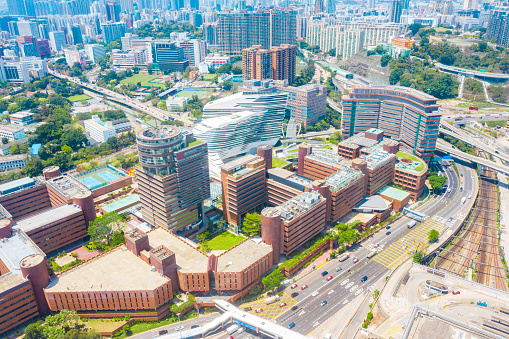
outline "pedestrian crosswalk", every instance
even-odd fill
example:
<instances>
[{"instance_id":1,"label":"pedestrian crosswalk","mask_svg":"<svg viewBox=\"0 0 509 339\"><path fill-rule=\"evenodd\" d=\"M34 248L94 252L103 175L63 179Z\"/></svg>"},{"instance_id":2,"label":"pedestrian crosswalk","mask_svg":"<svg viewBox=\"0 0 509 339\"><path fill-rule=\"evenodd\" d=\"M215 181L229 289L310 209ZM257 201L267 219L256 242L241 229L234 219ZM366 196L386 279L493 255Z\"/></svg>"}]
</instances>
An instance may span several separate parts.
<instances>
[{"instance_id":1,"label":"pedestrian crosswalk","mask_svg":"<svg viewBox=\"0 0 509 339\"><path fill-rule=\"evenodd\" d=\"M410 257L414 252L419 244L426 243L428 242L428 232L433 229L434 229L441 233L447 228L446 223L442 223L431 218L417 225L403 237L393 243L380 253L375 256L373 260L385 266L390 269L394 269Z\"/></svg>"}]
</instances>

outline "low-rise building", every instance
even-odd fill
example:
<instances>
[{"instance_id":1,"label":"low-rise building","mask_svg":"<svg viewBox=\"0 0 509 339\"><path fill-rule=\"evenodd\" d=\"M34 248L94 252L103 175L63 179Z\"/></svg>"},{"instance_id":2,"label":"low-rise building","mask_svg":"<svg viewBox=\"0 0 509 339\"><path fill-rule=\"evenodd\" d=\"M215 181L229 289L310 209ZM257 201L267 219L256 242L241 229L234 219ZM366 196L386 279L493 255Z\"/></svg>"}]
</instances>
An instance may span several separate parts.
<instances>
[{"instance_id":1,"label":"low-rise building","mask_svg":"<svg viewBox=\"0 0 509 339\"><path fill-rule=\"evenodd\" d=\"M117 136L115 135L121 132L126 131L132 128L130 123L128 119L118 119L116 120L103 122L97 115L93 115L91 119L84 121L84 125L86 133L93 139L97 142L106 142L109 138Z\"/></svg>"},{"instance_id":2,"label":"low-rise building","mask_svg":"<svg viewBox=\"0 0 509 339\"><path fill-rule=\"evenodd\" d=\"M36 78L40 78L46 76L48 72L47 69L47 61L37 57L33 56L31 57L23 57L19 58L15 57L9 58L3 56L0 60L0 81L20 83L27 83Z\"/></svg>"},{"instance_id":3,"label":"low-rise building","mask_svg":"<svg viewBox=\"0 0 509 339\"><path fill-rule=\"evenodd\" d=\"M18 155L13 155L5 156L0 158L0 171L7 171L19 168L22 168L26 166L27 158L28 157L24 154L16 154Z\"/></svg>"},{"instance_id":4,"label":"low-rise building","mask_svg":"<svg viewBox=\"0 0 509 339\"><path fill-rule=\"evenodd\" d=\"M22 138L26 136L23 128L16 125L5 125L0 127L0 138L6 138L10 141L16 140Z\"/></svg>"},{"instance_id":5,"label":"low-rise building","mask_svg":"<svg viewBox=\"0 0 509 339\"><path fill-rule=\"evenodd\" d=\"M84 50L80 50L64 49L64 53L67 64L71 67L72 67L76 64L80 64L80 66L82 69L86 67L86 59L85 52Z\"/></svg>"},{"instance_id":6,"label":"low-rise building","mask_svg":"<svg viewBox=\"0 0 509 339\"><path fill-rule=\"evenodd\" d=\"M166 105L168 110L171 110L177 108L183 108L185 104L187 104L189 100L189 98L184 96L172 96L174 97L169 97L166 101Z\"/></svg>"},{"instance_id":7,"label":"low-rise building","mask_svg":"<svg viewBox=\"0 0 509 339\"><path fill-rule=\"evenodd\" d=\"M9 117L11 124L14 124L23 126L28 125L33 123L34 119L33 120L34 113L26 112L20 112L12 114Z\"/></svg>"}]
</instances>

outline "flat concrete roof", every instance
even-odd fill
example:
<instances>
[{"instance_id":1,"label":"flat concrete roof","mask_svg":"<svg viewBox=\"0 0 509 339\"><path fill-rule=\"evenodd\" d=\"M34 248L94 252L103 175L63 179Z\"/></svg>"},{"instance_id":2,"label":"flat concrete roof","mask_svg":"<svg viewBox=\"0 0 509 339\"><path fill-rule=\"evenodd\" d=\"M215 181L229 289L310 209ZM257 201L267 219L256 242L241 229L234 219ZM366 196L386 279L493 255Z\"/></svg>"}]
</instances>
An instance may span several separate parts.
<instances>
[{"instance_id":1,"label":"flat concrete roof","mask_svg":"<svg viewBox=\"0 0 509 339\"><path fill-rule=\"evenodd\" d=\"M8 238L4 238L0 243L0 260L6 265L10 272L17 274L21 274L20 265L21 260L29 255L38 254L44 254L32 241L28 236L18 230L14 229L10 237Z\"/></svg>"},{"instance_id":2,"label":"flat concrete roof","mask_svg":"<svg viewBox=\"0 0 509 339\"><path fill-rule=\"evenodd\" d=\"M26 188L26 187L35 185L35 181L31 178L27 177L25 177L3 184L0 185L0 193L2 194L6 194L11 193L20 189Z\"/></svg>"},{"instance_id":3,"label":"flat concrete roof","mask_svg":"<svg viewBox=\"0 0 509 339\"><path fill-rule=\"evenodd\" d=\"M262 242L258 243L248 238L247 240L219 256L217 266L217 272L237 272L241 271L272 251L272 247Z\"/></svg>"},{"instance_id":4,"label":"flat concrete roof","mask_svg":"<svg viewBox=\"0 0 509 339\"><path fill-rule=\"evenodd\" d=\"M268 173L282 178L285 179L289 178L290 177L295 174L295 173L288 170L277 167L269 169L268 168Z\"/></svg>"},{"instance_id":5,"label":"flat concrete roof","mask_svg":"<svg viewBox=\"0 0 509 339\"><path fill-rule=\"evenodd\" d=\"M61 194L67 199L73 199L78 193L89 192L89 188L78 180L71 176L66 174L60 176L46 181L49 186L50 186Z\"/></svg>"},{"instance_id":6,"label":"flat concrete roof","mask_svg":"<svg viewBox=\"0 0 509 339\"><path fill-rule=\"evenodd\" d=\"M2 126L1 125L0 130L8 132L16 132L24 129L23 126L16 125L12 124L8 125Z\"/></svg>"},{"instance_id":7,"label":"flat concrete roof","mask_svg":"<svg viewBox=\"0 0 509 339\"><path fill-rule=\"evenodd\" d=\"M125 197L121 199L108 204L101 207L107 213L117 211L117 212L127 208L139 202L140 198L138 194L132 194L132 195Z\"/></svg>"},{"instance_id":8,"label":"flat concrete roof","mask_svg":"<svg viewBox=\"0 0 509 339\"><path fill-rule=\"evenodd\" d=\"M120 246L112 251L95 258L76 267L58 276L53 280L45 290L49 292L91 291L122 291L153 290L170 280L155 271L151 271L151 266L135 255L124 246Z\"/></svg>"},{"instance_id":9,"label":"flat concrete roof","mask_svg":"<svg viewBox=\"0 0 509 339\"><path fill-rule=\"evenodd\" d=\"M14 228L17 228L27 232L42 226L46 225L64 218L77 212L81 212L81 208L73 204L65 204L52 209L46 210L40 213L21 220L15 223Z\"/></svg>"},{"instance_id":10,"label":"flat concrete roof","mask_svg":"<svg viewBox=\"0 0 509 339\"><path fill-rule=\"evenodd\" d=\"M258 160L258 155L249 154L244 156L243 156L232 161L228 162L222 166L220 167L226 171L234 169L239 166L246 164L247 164L253 161Z\"/></svg>"},{"instance_id":11,"label":"flat concrete roof","mask_svg":"<svg viewBox=\"0 0 509 339\"><path fill-rule=\"evenodd\" d=\"M375 215L371 213L362 213L351 211L346 214L346 215L341 218L340 218L339 222L345 223L346 224L351 223L357 220L359 220L363 223L369 222L373 217L374 219Z\"/></svg>"},{"instance_id":12,"label":"flat concrete roof","mask_svg":"<svg viewBox=\"0 0 509 339\"><path fill-rule=\"evenodd\" d=\"M399 201L402 201L411 194L393 187L387 186L383 188L377 193L380 195L384 195L390 198L391 198L395 199Z\"/></svg>"},{"instance_id":13,"label":"flat concrete roof","mask_svg":"<svg viewBox=\"0 0 509 339\"><path fill-rule=\"evenodd\" d=\"M9 273L4 275L0 276L0 292L6 291L12 288L17 286L26 281L21 274L11 273Z\"/></svg>"},{"instance_id":14,"label":"flat concrete roof","mask_svg":"<svg viewBox=\"0 0 509 339\"><path fill-rule=\"evenodd\" d=\"M193 248L190 244L186 244L185 241L165 230L161 228L157 228L147 233L151 249L152 249L163 245L175 253L177 266L182 273L203 272L207 272L208 257L197 249Z\"/></svg>"}]
</instances>

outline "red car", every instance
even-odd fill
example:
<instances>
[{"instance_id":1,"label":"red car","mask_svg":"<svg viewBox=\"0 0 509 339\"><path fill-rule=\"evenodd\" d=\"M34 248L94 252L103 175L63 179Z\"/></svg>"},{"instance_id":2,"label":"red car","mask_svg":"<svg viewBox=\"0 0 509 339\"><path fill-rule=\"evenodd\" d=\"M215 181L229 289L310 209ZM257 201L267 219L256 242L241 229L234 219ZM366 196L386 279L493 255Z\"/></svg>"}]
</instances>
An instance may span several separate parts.
<instances>
[{"instance_id":1,"label":"red car","mask_svg":"<svg viewBox=\"0 0 509 339\"><path fill-rule=\"evenodd\" d=\"M255 313L259 313L263 312L263 309L255 309Z\"/></svg>"},{"instance_id":2,"label":"red car","mask_svg":"<svg viewBox=\"0 0 509 339\"><path fill-rule=\"evenodd\" d=\"M460 294L460 291L452 291L452 294L455 295Z\"/></svg>"},{"instance_id":3,"label":"red car","mask_svg":"<svg viewBox=\"0 0 509 339\"><path fill-rule=\"evenodd\" d=\"M303 290L309 287L307 286L309 285L305 285L301 287L301 290Z\"/></svg>"},{"instance_id":4,"label":"red car","mask_svg":"<svg viewBox=\"0 0 509 339\"><path fill-rule=\"evenodd\" d=\"M287 302L286 304L285 302L280 304L279 305L280 308L283 307L287 306Z\"/></svg>"},{"instance_id":5,"label":"red car","mask_svg":"<svg viewBox=\"0 0 509 339\"><path fill-rule=\"evenodd\" d=\"M356 258L352 260L354 261L353 262L354 264L358 262L359 260L360 259Z\"/></svg>"},{"instance_id":6,"label":"red car","mask_svg":"<svg viewBox=\"0 0 509 339\"><path fill-rule=\"evenodd\" d=\"M298 287L298 286L299 285L295 284L291 286L291 289L294 289Z\"/></svg>"},{"instance_id":7,"label":"red car","mask_svg":"<svg viewBox=\"0 0 509 339\"><path fill-rule=\"evenodd\" d=\"M329 278L328 276L326 280L329 281L333 279L333 276L329 276Z\"/></svg>"}]
</instances>

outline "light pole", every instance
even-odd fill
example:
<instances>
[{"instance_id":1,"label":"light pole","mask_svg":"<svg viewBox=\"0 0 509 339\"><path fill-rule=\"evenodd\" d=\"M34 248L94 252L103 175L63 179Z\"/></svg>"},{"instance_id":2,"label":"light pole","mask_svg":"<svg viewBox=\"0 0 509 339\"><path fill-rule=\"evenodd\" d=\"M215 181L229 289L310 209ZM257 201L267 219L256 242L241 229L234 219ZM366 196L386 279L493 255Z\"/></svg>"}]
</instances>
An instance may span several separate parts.
<instances>
[{"instance_id":1,"label":"light pole","mask_svg":"<svg viewBox=\"0 0 509 339\"><path fill-rule=\"evenodd\" d=\"M179 326L180 338L182 338L182 334L181 331L182 329L180 321L180 313L177 313L178 318L179 322Z\"/></svg>"},{"instance_id":2,"label":"light pole","mask_svg":"<svg viewBox=\"0 0 509 339\"><path fill-rule=\"evenodd\" d=\"M429 298L430 290L431 286L433 282L434 272L436 267L437 261L438 263L438 258L441 253L442 252L437 250L437 253L435 263L433 268L432 277L430 283L428 287L428 291L427 295Z\"/></svg>"}]
</instances>

